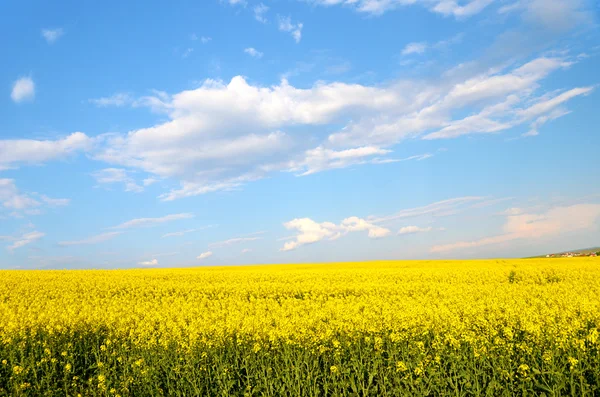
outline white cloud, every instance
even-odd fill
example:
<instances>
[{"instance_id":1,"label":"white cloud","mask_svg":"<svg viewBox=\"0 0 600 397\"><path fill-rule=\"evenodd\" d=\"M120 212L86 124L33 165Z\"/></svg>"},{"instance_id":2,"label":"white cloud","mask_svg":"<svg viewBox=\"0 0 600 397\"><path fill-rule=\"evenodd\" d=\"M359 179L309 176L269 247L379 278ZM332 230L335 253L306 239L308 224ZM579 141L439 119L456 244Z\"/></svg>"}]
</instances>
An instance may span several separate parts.
<instances>
[{"instance_id":1,"label":"white cloud","mask_svg":"<svg viewBox=\"0 0 600 397\"><path fill-rule=\"evenodd\" d=\"M123 233L124 232L109 232L90 237L82 240L70 241L65 241L57 243L61 246L68 246L85 245L89 245L107 241Z\"/></svg>"},{"instance_id":2,"label":"white cloud","mask_svg":"<svg viewBox=\"0 0 600 397\"><path fill-rule=\"evenodd\" d=\"M414 42L406 45L404 49L402 51L402 55L418 54L422 54L426 51L427 47L427 43L421 42Z\"/></svg>"},{"instance_id":3,"label":"white cloud","mask_svg":"<svg viewBox=\"0 0 600 397\"><path fill-rule=\"evenodd\" d=\"M156 218L139 218L128 221L111 228L114 229L126 229L140 227L146 227L155 226L155 225L173 221L185 219L189 219L194 217L194 215L189 213L182 213L178 214L174 214Z\"/></svg>"},{"instance_id":4,"label":"white cloud","mask_svg":"<svg viewBox=\"0 0 600 397\"><path fill-rule=\"evenodd\" d=\"M17 188L14 179L0 178L0 209L5 208L11 211L11 215L19 218L24 216L22 215L37 215L41 214L40 206L41 208L44 204L50 207L59 207L68 205L71 201L68 199L57 199L51 198L43 194L35 193L31 194L39 199L34 198L30 195L22 192Z\"/></svg>"},{"instance_id":5,"label":"white cloud","mask_svg":"<svg viewBox=\"0 0 600 397\"><path fill-rule=\"evenodd\" d=\"M207 246L210 248L219 248L229 246L235 244L254 241L263 239L261 238L263 237L237 237L239 238L234 238L223 241L212 243Z\"/></svg>"},{"instance_id":6,"label":"white cloud","mask_svg":"<svg viewBox=\"0 0 600 397\"><path fill-rule=\"evenodd\" d=\"M356 217L350 217L343 220L339 225L329 222L318 223L309 218L298 218L288 222L284 223L284 227L289 230L296 230L299 234L289 239L279 251L288 251L293 250L301 246L318 242L324 240L335 240L344 235L351 232L367 231L370 238L379 238L384 237L390 234L390 230L376 225L366 220Z\"/></svg>"},{"instance_id":7,"label":"white cloud","mask_svg":"<svg viewBox=\"0 0 600 397\"><path fill-rule=\"evenodd\" d=\"M182 57L183 59L184 57L184 59L188 57L194 50L193 48L188 48L183 52Z\"/></svg>"},{"instance_id":8,"label":"white cloud","mask_svg":"<svg viewBox=\"0 0 600 397\"><path fill-rule=\"evenodd\" d=\"M50 44L52 44L57 41L60 37L64 35L64 31L61 27L56 29L42 29L41 34L44 39Z\"/></svg>"},{"instance_id":9,"label":"white cloud","mask_svg":"<svg viewBox=\"0 0 600 397\"><path fill-rule=\"evenodd\" d=\"M45 236L45 233L40 232L36 231L31 231L33 232L26 233L14 239L13 244L6 248L11 252L16 249L20 248L35 242Z\"/></svg>"},{"instance_id":10,"label":"white cloud","mask_svg":"<svg viewBox=\"0 0 600 397\"><path fill-rule=\"evenodd\" d=\"M158 180L160 179L149 177L151 178L145 178L143 181L143 186L145 187L150 186L160 181Z\"/></svg>"},{"instance_id":11,"label":"white cloud","mask_svg":"<svg viewBox=\"0 0 600 397\"><path fill-rule=\"evenodd\" d=\"M486 197L474 196L465 196L439 201L428 205L412 208L402 210L393 215L381 217L369 217L368 220L374 223L383 223L401 219L417 217L421 216L438 217L452 215L467 208L475 205L484 201Z\"/></svg>"},{"instance_id":12,"label":"white cloud","mask_svg":"<svg viewBox=\"0 0 600 397\"><path fill-rule=\"evenodd\" d=\"M210 251L206 251L208 252L201 253L196 259L201 260L207 259L208 258L212 256L214 254Z\"/></svg>"},{"instance_id":13,"label":"white cloud","mask_svg":"<svg viewBox=\"0 0 600 397\"><path fill-rule=\"evenodd\" d=\"M427 227L409 226L405 226L400 229L397 233L399 235L409 234L422 233L428 232L434 229L431 228L433 227Z\"/></svg>"},{"instance_id":14,"label":"white cloud","mask_svg":"<svg viewBox=\"0 0 600 397\"><path fill-rule=\"evenodd\" d=\"M243 254L246 253L252 252L252 249L244 248L246 249L242 249L241 253Z\"/></svg>"},{"instance_id":15,"label":"white cloud","mask_svg":"<svg viewBox=\"0 0 600 397\"><path fill-rule=\"evenodd\" d=\"M517 208L507 210L507 218L503 228L503 234L471 241L462 241L454 243L433 246L430 252L441 253L461 249L473 248L506 242L521 239L538 239L558 236L572 232L597 230L597 221L600 217L600 204L574 204L576 205L554 207L542 213L529 213Z\"/></svg>"},{"instance_id":16,"label":"white cloud","mask_svg":"<svg viewBox=\"0 0 600 397\"><path fill-rule=\"evenodd\" d=\"M200 228L190 229L185 230L176 232L167 233L162 236L162 238L173 237L178 237L190 233L207 229L212 227L212 225L208 225Z\"/></svg>"},{"instance_id":17,"label":"white cloud","mask_svg":"<svg viewBox=\"0 0 600 397\"><path fill-rule=\"evenodd\" d=\"M298 218L291 221L284 223L285 228L289 230L294 230L298 231L298 234L293 241L289 241L285 243L281 251L287 251L295 249L303 245L315 243L324 239L330 240L334 240L342 236L341 235L340 227L330 222L318 223L309 218Z\"/></svg>"},{"instance_id":18,"label":"white cloud","mask_svg":"<svg viewBox=\"0 0 600 397\"><path fill-rule=\"evenodd\" d=\"M301 42L302 35L303 23L292 23L290 16L286 17L278 16L278 26L280 31L286 32L290 33L296 42L297 43Z\"/></svg>"},{"instance_id":19,"label":"white cloud","mask_svg":"<svg viewBox=\"0 0 600 397\"><path fill-rule=\"evenodd\" d=\"M291 162L289 171L300 171L302 176L311 174L329 169L344 168L356 164L361 164L366 162L365 158L382 155L386 155L392 151L374 147L363 147L339 151L323 148L322 146L306 151L305 156L301 161Z\"/></svg>"},{"instance_id":20,"label":"white cloud","mask_svg":"<svg viewBox=\"0 0 600 397\"><path fill-rule=\"evenodd\" d=\"M76 152L90 149L93 143L93 139L80 132L76 132L64 138L55 140L34 140L30 139L0 140L0 170L3 168L11 168L23 164L40 164L52 160L65 157Z\"/></svg>"},{"instance_id":21,"label":"white cloud","mask_svg":"<svg viewBox=\"0 0 600 397\"><path fill-rule=\"evenodd\" d=\"M525 120L529 120L547 114L558 106L575 97L582 95L587 95L593 91L594 87L588 86L590 87L577 87L545 100L539 101L533 105L525 109L517 111L517 115L521 117Z\"/></svg>"},{"instance_id":22,"label":"white cloud","mask_svg":"<svg viewBox=\"0 0 600 397\"><path fill-rule=\"evenodd\" d=\"M116 184L114 183L124 184L125 191L130 192L134 192L138 193L144 191L144 188L136 183L132 177L128 175L128 171L124 169L110 168L99 170L93 173L92 174L98 184Z\"/></svg>"},{"instance_id":23,"label":"white cloud","mask_svg":"<svg viewBox=\"0 0 600 397\"><path fill-rule=\"evenodd\" d=\"M415 4L420 4L426 7L432 12L439 13L445 16L453 16L458 19L468 17L476 14L480 12L486 7L494 1L492 0L473 0L462 2L463 5L458 4L456 0L307 0L312 3L324 6L343 5L350 6L360 12L375 15L380 15L386 12L403 6L407 6Z\"/></svg>"},{"instance_id":24,"label":"white cloud","mask_svg":"<svg viewBox=\"0 0 600 397\"><path fill-rule=\"evenodd\" d=\"M54 199L42 194L40 197L44 203L45 202L48 205L52 207L61 207L69 205L71 201L70 199Z\"/></svg>"},{"instance_id":25,"label":"white cloud","mask_svg":"<svg viewBox=\"0 0 600 397\"><path fill-rule=\"evenodd\" d=\"M376 225L365 220L357 217L352 217L342 220L341 227L347 232L367 231L370 238L379 238L388 236L390 234L390 230Z\"/></svg>"},{"instance_id":26,"label":"white cloud","mask_svg":"<svg viewBox=\"0 0 600 397\"><path fill-rule=\"evenodd\" d=\"M26 210L31 208L41 206L40 202L32 198L26 194L21 194L16 186L13 179L0 178L0 203L6 208L14 210Z\"/></svg>"},{"instance_id":27,"label":"white cloud","mask_svg":"<svg viewBox=\"0 0 600 397\"><path fill-rule=\"evenodd\" d=\"M11 98L15 103L19 103L27 101L32 101L35 97L35 84L31 77L22 77L17 80L13 83L13 87L11 93Z\"/></svg>"},{"instance_id":28,"label":"white cloud","mask_svg":"<svg viewBox=\"0 0 600 397\"><path fill-rule=\"evenodd\" d=\"M564 32L576 26L581 26L588 23L593 20L593 9L588 1L582 0L517 0L512 3L505 5L498 10L499 13L504 14L514 12L520 12L524 20L534 26L542 28L559 33Z\"/></svg>"},{"instance_id":29,"label":"white cloud","mask_svg":"<svg viewBox=\"0 0 600 397\"><path fill-rule=\"evenodd\" d=\"M296 88L284 79L279 84L268 87L251 84L241 76L233 77L229 83L208 79L198 88L171 95L160 93L144 98L143 104L166 113L167 120L150 127L137 129L122 135L114 134L103 139L94 155L96 159L130 169L140 170L157 178L176 179L181 185L159 196L161 200L168 201L218 191L239 189L244 185L280 171L291 171L301 175L366 163L380 164L420 158L396 159L391 157L391 147L406 139L447 139L469 134L496 133L525 124L539 126L557 116L556 109L562 109L568 99L590 92L590 87L571 89L553 98L536 94L542 80L554 71L571 65L572 61L562 58L541 57L522 64L503 66L476 73L464 71L445 74L439 80L397 81L375 86L334 82L329 83L319 82L308 88ZM331 130L327 138L314 132L318 128ZM428 152L421 159L432 157Z\"/></svg>"},{"instance_id":30,"label":"white cloud","mask_svg":"<svg viewBox=\"0 0 600 397\"><path fill-rule=\"evenodd\" d=\"M99 107L105 107L112 106L121 107L130 105L134 100L131 94L127 93L119 92L121 93L116 93L111 96L107 97L103 97L95 99L90 99L87 101Z\"/></svg>"},{"instance_id":31,"label":"white cloud","mask_svg":"<svg viewBox=\"0 0 600 397\"><path fill-rule=\"evenodd\" d=\"M211 40L212 42L212 38L207 36L202 36L200 39L200 41L204 44L206 44L210 42Z\"/></svg>"},{"instance_id":32,"label":"white cloud","mask_svg":"<svg viewBox=\"0 0 600 397\"><path fill-rule=\"evenodd\" d=\"M254 14L256 20L262 23L267 23L267 19L265 16L269 9L269 7L262 3L260 3L253 8Z\"/></svg>"},{"instance_id":33,"label":"white cloud","mask_svg":"<svg viewBox=\"0 0 600 397\"><path fill-rule=\"evenodd\" d=\"M251 47L244 49L244 52L249 55L255 58L262 58L263 55L265 55L261 52L252 47Z\"/></svg>"},{"instance_id":34,"label":"white cloud","mask_svg":"<svg viewBox=\"0 0 600 397\"><path fill-rule=\"evenodd\" d=\"M158 261L157 259L153 259L149 261L144 261L138 262L139 265L146 266L155 266L159 265Z\"/></svg>"}]
</instances>

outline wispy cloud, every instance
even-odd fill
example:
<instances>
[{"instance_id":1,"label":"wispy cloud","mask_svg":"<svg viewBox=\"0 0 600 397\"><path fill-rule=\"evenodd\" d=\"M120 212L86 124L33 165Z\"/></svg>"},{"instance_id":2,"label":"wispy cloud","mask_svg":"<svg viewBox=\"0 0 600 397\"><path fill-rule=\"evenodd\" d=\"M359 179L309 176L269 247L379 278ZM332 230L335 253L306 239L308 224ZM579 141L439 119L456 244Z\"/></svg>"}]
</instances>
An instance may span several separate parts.
<instances>
[{"instance_id":1,"label":"wispy cloud","mask_svg":"<svg viewBox=\"0 0 600 397\"><path fill-rule=\"evenodd\" d=\"M423 42L414 42L406 45L404 49L402 51L402 55L419 54L421 54L425 52L427 48L427 44Z\"/></svg>"},{"instance_id":2,"label":"wispy cloud","mask_svg":"<svg viewBox=\"0 0 600 397\"><path fill-rule=\"evenodd\" d=\"M598 228L597 221L600 217L600 204L576 204L569 206L559 206L540 213L526 212L517 208L512 208L508 211L502 234L470 241L462 241L446 244L436 245L431 248L432 253L443 253L456 250L474 248L508 242L516 240L546 238L579 231L594 230Z\"/></svg>"},{"instance_id":3,"label":"wispy cloud","mask_svg":"<svg viewBox=\"0 0 600 397\"><path fill-rule=\"evenodd\" d=\"M261 237L255 237L248 236L244 237L239 237L226 240L213 243L209 244L208 247L211 248L220 248L240 243L249 242L260 240L263 238Z\"/></svg>"},{"instance_id":4,"label":"wispy cloud","mask_svg":"<svg viewBox=\"0 0 600 397\"><path fill-rule=\"evenodd\" d=\"M139 218L128 221L111 228L114 229L126 229L142 227L149 227L168 222L185 219L189 219L194 217L194 215L190 213L182 213L178 214L174 214L156 218Z\"/></svg>"},{"instance_id":5,"label":"wispy cloud","mask_svg":"<svg viewBox=\"0 0 600 397\"><path fill-rule=\"evenodd\" d=\"M144 191L144 188L136 183L134 179L129 175L128 171L124 169L110 168L106 168L92 173L92 175L96 180L97 184L123 184L125 189L124 190L128 192L134 192L139 193Z\"/></svg>"},{"instance_id":6,"label":"wispy cloud","mask_svg":"<svg viewBox=\"0 0 600 397\"><path fill-rule=\"evenodd\" d=\"M55 43L58 39L64 35L64 30L61 28L57 28L55 29L42 29L41 34L44 39L50 44L51 44Z\"/></svg>"},{"instance_id":7,"label":"wispy cloud","mask_svg":"<svg viewBox=\"0 0 600 397\"><path fill-rule=\"evenodd\" d=\"M85 239L73 241L65 241L57 243L61 246L68 246L85 245L89 245L107 241L123 233L124 232L109 232L90 237Z\"/></svg>"},{"instance_id":8,"label":"wispy cloud","mask_svg":"<svg viewBox=\"0 0 600 397\"><path fill-rule=\"evenodd\" d=\"M265 15L268 11L269 7L262 3L260 3L253 8L254 14L256 20L262 23L267 23L267 19Z\"/></svg>"},{"instance_id":9,"label":"wispy cloud","mask_svg":"<svg viewBox=\"0 0 600 397\"><path fill-rule=\"evenodd\" d=\"M209 226L201 227L202 228L189 229L181 231L167 233L163 235L162 234L162 238L182 236L186 234L195 232L208 229L214 226L210 225Z\"/></svg>"},{"instance_id":10,"label":"wispy cloud","mask_svg":"<svg viewBox=\"0 0 600 397\"><path fill-rule=\"evenodd\" d=\"M119 92L121 93L116 93L111 96L92 99L89 99L88 102L100 107L116 106L117 107L127 106L131 104L134 100L133 96L129 93Z\"/></svg>"},{"instance_id":11,"label":"wispy cloud","mask_svg":"<svg viewBox=\"0 0 600 397\"><path fill-rule=\"evenodd\" d=\"M265 55L261 52L252 47L251 47L244 49L244 52L249 55L255 58L262 58L263 55Z\"/></svg>"},{"instance_id":12,"label":"wispy cloud","mask_svg":"<svg viewBox=\"0 0 600 397\"><path fill-rule=\"evenodd\" d=\"M302 35L303 23L298 22L294 24L289 16L285 17L281 16L278 16L278 26L280 31L286 32L290 33L296 42L297 43L301 42Z\"/></svg>"},{"instance_id":13,"label":"wispy cloud","mask_svg":"<svg viewBox=\"0 0 600 397\"><path fill-rule=\"evenodd\" d=\"M45 236L45 233L37 231L33 231L24 234L14 239L14 243L7 247L10 252L35 242Z\"/></svg>"},{"instance_id":14,"label":"wispy cloud","mask_svg":"<svg viewBox=\"0 0 600 397\"><path fill-rule=\"evenodd\" d=\"M427 215L428 216L445 216L449 214L455 214L456 212L464 209L466 205L471 205L482 201L486 199L486 197L478 196L466 196L439 201L425 206L406 209L400 211L393 215L381 217L369 217L368 219L375 223L382 223L395 220Z\"/></svg>"}]
</instances>

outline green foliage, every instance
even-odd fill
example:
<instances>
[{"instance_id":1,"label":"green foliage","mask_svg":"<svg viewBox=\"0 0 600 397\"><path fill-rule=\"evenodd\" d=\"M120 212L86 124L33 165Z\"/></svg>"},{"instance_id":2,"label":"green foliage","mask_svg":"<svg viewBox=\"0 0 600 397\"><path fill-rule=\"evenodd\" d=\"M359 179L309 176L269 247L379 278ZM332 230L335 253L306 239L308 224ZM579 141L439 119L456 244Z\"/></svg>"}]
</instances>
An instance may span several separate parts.
<instances>
[{"instance_id":1,"label":"green foliage","mask_svg":"<svg viewBox=\"0 0 600 397\"><path fill-rule=\"evenodd\" d=\"M154 347L144 348L132 346L127 340L107 340L108 332L102 331L87 334L65 333L61 335L38 333L33 338L29 335L0 345L0 378L0 396L285 396L506 396L523 395L572 396L597 395L600 391L600 359L597 341L586 339L582 342L566 344L549 340L544 344L530 344L531 336L524 330L502 330L495 342L485 346L476 346L464 341L439 344L444 336L427 333L398 341L387 335L338 336L331 344L307 347L290 344L271 345L263 342L260 348L254 343L233 340L223 346L197 345L184 351L176 345L166 348Z\"/></svg>"}]
</instances>

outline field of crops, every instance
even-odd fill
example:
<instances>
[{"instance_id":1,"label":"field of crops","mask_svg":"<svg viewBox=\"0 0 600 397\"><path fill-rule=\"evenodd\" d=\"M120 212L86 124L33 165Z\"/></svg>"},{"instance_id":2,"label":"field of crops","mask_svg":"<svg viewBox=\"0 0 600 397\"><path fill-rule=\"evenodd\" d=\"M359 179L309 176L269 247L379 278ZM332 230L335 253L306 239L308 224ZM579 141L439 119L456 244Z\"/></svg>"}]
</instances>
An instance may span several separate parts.
<instances>
[{"instance_id":1,"label":"field of crops","mask_svg":"<svg viewBox=\"0 0 600 397\"><path fill-rule=\"evenodd\" d=\"M0 271L0 395L113 396L368 396L429 396L600 395L600 259L594 258L452 261L410 261L188 269L96 271Z\"/></svg>"}]
</instances>

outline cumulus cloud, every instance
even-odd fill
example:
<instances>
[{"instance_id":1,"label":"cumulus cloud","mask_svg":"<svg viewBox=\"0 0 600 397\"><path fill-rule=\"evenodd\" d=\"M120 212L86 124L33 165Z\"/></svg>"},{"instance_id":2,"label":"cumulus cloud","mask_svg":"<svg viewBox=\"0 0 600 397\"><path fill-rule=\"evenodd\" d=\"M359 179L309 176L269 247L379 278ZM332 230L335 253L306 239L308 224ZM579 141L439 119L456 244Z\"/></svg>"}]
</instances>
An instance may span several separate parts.
<instances>
[{"instance_id":1,"label":"cumulus cloud","mask_svg":"<svg viewBox=\"0 0 600 397\"><path fill-rule=\"evenodd\" d=\"M198 260L203 260L208 258L212 256L214 254L210 251L209 251L202 253L198 256L197 257Z\"/></svg>"},{"instance_id":2,"label":"cumulus cloud","mask_svg":"<svg viewBox=\"0 0 600 397\"><path fill-rule=\"evenodd\" d=\"M149 227L168 222L185 219L189 219L194 217L194 215L189 213L181 213L179 214L173 214L161 217L153 218L139 218L128 221L111 228L114 229L126 229L142 227Z\"/></svg>"},{"instance_id":3,"label":"cumulus cloud","mask_svg":"<svg viewBox=\"0 0 600 397\"><path fill-rule=\"evenodd\" d=\"M265 55L261 52L252 47L251 47L244 49L244 52L252 57L257 58L262 58L263 55Z\"/></svg>"},{"instance_id":4,"label":"cumulus cloud","mask_svg":"<svg viewBox=\"0 0 600 397\"><path fill-rule=\"evenodd\" d=\"M502 234L471 241L463 241L433 246L430 252L441 253L462 249L473 248L506 242L521 239L538 239L557 236L573 232L598 230L597 221L600 217L600 204L576 204L569 206L558 206L541 213L530 213L518 208L512 208L506 211L507 217Z\"/></svg>"},{"instance_id":5,"label":"cumulus cloud","mask_svg":"<svg viewBox=\"0 0 600 397\"><path fill-rule=\"evenodd\" d=\"M57 243L61 246L89 245L107 241L123 233L124 232L109 232L90 237L85 239L73 241L64 241Z\"/></svg>"},{"instance_id":6,"label":"cumulus cloud","mask_svg":"<svg viewBox=\"0 0 600 397\"><path fill-rule=\"evenodd\" d=\"M143 192L144 188L136 183L134 179L129 175L128 171L124 169L110 168L99 170L93 173L92 174L98 184L124 184L124 190L128 192Z\"/></svg>"},{"instance_id":7,"label":"cumulus cloud","mask_svg":"<svg viewBox=\"0 0 600 397\"><path fill-rule=\"evenodd\" d=\"M19 103L27 101L32 101L35 97L35 83L31 77L22 77L17 80L13 83L13 87L11 93L11 98L15 103Z\"/></svg>"},{"instance_id":8,"label":"cumulus cloud","mask_svg":"<svg viewBox=\"0 0 600 397\"><path fill-rule=\"evenodd\" d=\"M286 17L278 16L278 26L280 31L286 32L290 33L296 42L297 43L301 42L302 35L303 23L293 23L289 16Z\"/></svg>"},{"instance_id":9,"label":"cumulus cloud","mask_svg":"<svg viewBox=\"0 0 600 397\"><path fill-rule=\"evenodd\" d=\"M155 266L159 265L159 263L157 259L151 259L153 260L145 261L138 262L139 265L146 266Z\"/></svg>"},{"instance_id":10,"label":"cumulus cloud","mask_svg":"<svg viewBox=\"0 0 600 397\"><path fill-rule=\"evenodd\" d=\"M42 29L41 34L44 39L49 43L47 44L52 44L57 41L60 37L64 35L64 30L61 28L58 28L54 29Z\"/></svg>"},{"instance_id":11,"label":"cumulus cloud","mask_svg":"<svg viewBox=\"0 0 600 397\"><path fill-rule=\"evenodd\" d=\"M381 238L390 234L390 230L379 226L358 217L350 217L343 220L339 225L329 222L318 223L309 218L298 218L288 222L284 223L284 227L289 230L294 230L299 233L288 240L280 250L285 251L293 250L301 246L318 242L324 240L335 240L348 233L353 232L367 231L370 238Z\"/></svg>"}]
</instances>

